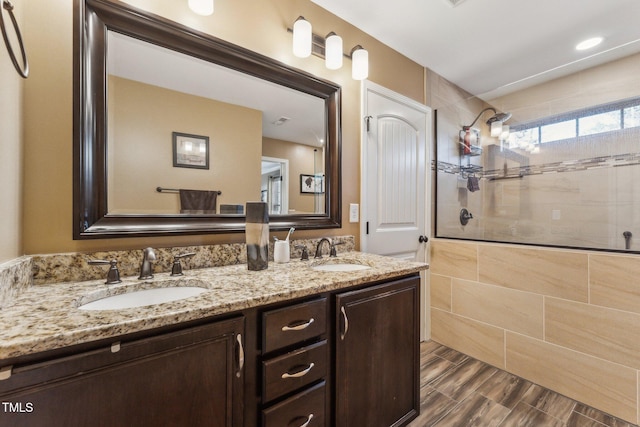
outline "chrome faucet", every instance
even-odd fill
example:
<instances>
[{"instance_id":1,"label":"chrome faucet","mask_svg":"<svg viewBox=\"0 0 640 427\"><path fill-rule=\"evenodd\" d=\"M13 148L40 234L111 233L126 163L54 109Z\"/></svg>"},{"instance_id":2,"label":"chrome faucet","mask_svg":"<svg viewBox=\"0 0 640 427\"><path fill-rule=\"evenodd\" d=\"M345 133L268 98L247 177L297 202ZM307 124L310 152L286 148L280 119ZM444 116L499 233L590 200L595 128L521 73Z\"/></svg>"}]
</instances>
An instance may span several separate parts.
<instances>
[{"instance_id":1,"label":"chrome faucet","mask_svg":"<svg viewBox=\"0 0 640 427\"><path fill-rule=\"evenodd\" d=\"M330 251L331 253L331 248L333 248L333 244L331 239L326 237L322 237L324 238L321 238L317 245L317 246L314 258L322 258L322 246L324 242L328 243L330 247Z\"/></svg>"},{"instance_id":2,"label":"chrome faucet","mask_svg":"<svg viewBox=\"0 0 640 427\"><path fill-rule=\"evenodd\" d=\"M156 256L154 250L149 247L143 250L143 259L141 265L140 271L140 275L137 279L149 279L153 278L153 273L152 262L156 260Z\"/></svg>"}]
</instances>

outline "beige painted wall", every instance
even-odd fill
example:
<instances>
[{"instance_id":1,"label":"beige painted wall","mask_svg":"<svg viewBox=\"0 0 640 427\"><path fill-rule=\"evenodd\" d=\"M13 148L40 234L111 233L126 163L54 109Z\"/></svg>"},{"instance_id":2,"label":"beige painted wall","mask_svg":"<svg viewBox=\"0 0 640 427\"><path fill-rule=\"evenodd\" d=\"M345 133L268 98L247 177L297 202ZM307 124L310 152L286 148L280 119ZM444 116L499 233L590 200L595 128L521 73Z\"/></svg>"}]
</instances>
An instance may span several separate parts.
<instances>
[{"instance_id":1,"label":"beige painted wall","mask_svg":"<svg viewBox=\"0 0 640 427\"><path fill-rule=\"evenodd\" d=\"M251 200L260 200L260 178L262 135L262 115L260 111L211 100L121 78L111 76L109 82L109 151L109 213L180 213L179 195L170 193L159 193L155 190L158 186L177 189L214 190L223 192L217 199L217 204L242 204ZM209 170L173 167L172 135L173 131L209 137Z\"/></svg>"},{"instance_id":2,"label":"beige painted wall","mask_svg":"<svg viewBox=\"0 0 640 427\"><path fill-rule=\"evenodd\" d=\"M24 239L24 251L29 254L112 249L140 248L147 246L189 245L244 241L242 234L72 241L72 39L73 1L31 0L25 3L25 37L30 50L33 73L25 90L25 140ZM358 225L347 222L349 203L359 203L360 169L360 83L350 78L350 61L345 60L345 67L336 71L327 70L319 58L296 59L291 52L291 34L286 31L299 15L305 15L319 35L334 31L343 36L346 50L357 44L365 45L370 55L370 80L422 102L424 98L423 68L345 22L306 0L238 0L217 2L215 14L209 17L202 17L189 12L186 1L166 0L130 0L131 4L177 21L342 85L343 229L297 232L298 237L351 234L359 236Z\"/></svg>"},{"instance_id":3,"label":"beige painted wall","mask_svg":"<svg viewBox=\"0 0 640 427\"><path fill-rule=\"evenodd\" d=\"M22 236L21 232L22 218L22 202L23 140L22 127L23 119L22 100L23 80L15 70L2 40L0 39L0 160L2 164L0 168L0 192L2 199L0 206L0 263L22 255ZM12 1L15 8L14 11L22 31L24 31L24 10L26 1L22 0ZM12 36L14 48L20 49ZM3 11L6 17L5 21L10 25L8 15ZM21 58L19 50L15 52L16 58Z\"/></svg>"}]
</instances>

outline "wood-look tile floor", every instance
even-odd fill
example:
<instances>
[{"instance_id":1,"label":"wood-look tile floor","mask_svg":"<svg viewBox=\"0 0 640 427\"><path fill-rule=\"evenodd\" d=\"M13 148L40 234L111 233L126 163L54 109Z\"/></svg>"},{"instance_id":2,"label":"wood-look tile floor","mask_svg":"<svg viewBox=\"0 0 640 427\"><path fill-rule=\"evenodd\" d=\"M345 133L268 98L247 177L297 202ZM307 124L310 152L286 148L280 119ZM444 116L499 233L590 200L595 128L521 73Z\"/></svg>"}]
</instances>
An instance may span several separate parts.
<instances>
[{"instance_id":1,"label":"wood-look tile floor","mask_svg":"<svg viewBox=\"0 0 640 427\"><path fill-rule=\"evenodd\" d=\"M409 427L602 427L638 427L603 412L580 403L444 346L432 341L421 344L421 411L419 417L410 423Z\"/></svg>"}]
</instances>

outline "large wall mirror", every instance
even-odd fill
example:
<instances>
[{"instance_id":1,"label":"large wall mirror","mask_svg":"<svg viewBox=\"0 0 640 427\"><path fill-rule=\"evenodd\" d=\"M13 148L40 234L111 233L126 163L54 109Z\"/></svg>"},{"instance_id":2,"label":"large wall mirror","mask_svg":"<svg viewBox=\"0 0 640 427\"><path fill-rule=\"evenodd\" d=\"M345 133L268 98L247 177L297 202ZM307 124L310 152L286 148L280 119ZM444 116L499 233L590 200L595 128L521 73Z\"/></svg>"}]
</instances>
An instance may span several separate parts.
<instances>
[{"instance_id":1,"label":"large wall mirror","mask_svg":"<svg viewBox=\"0 0 640 427\"><path fill-rule=\"evenodd\" d=\"M76 0L75 34L74 189L74 239L154 235L239 232L244 230L244 203L261 199L269 204L271 230L283 230L292 226L303 229L340 227L341 221L340 168L340 87L271 59L114 0Z\"/></svg>"}]
</instances>

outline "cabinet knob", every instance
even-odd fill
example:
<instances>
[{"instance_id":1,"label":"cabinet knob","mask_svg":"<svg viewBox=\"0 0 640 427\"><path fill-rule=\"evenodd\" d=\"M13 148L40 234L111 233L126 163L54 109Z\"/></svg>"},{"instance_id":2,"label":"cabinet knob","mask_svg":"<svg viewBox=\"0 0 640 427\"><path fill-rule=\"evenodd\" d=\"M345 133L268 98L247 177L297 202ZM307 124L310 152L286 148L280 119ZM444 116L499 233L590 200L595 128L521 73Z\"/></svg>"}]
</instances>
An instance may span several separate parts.
<instances>
[{"instance_id":1,"label":"cabinet knob","mask_svg":"<svg viewBox=\"0 0 640 427\"><path fill-rule=\"evenodd\" d=\"M420 243L424 243L428 242L428 237L424 235L420 235L422 236L419 236L419 241Z\"/></svg>"}]
</instances>

